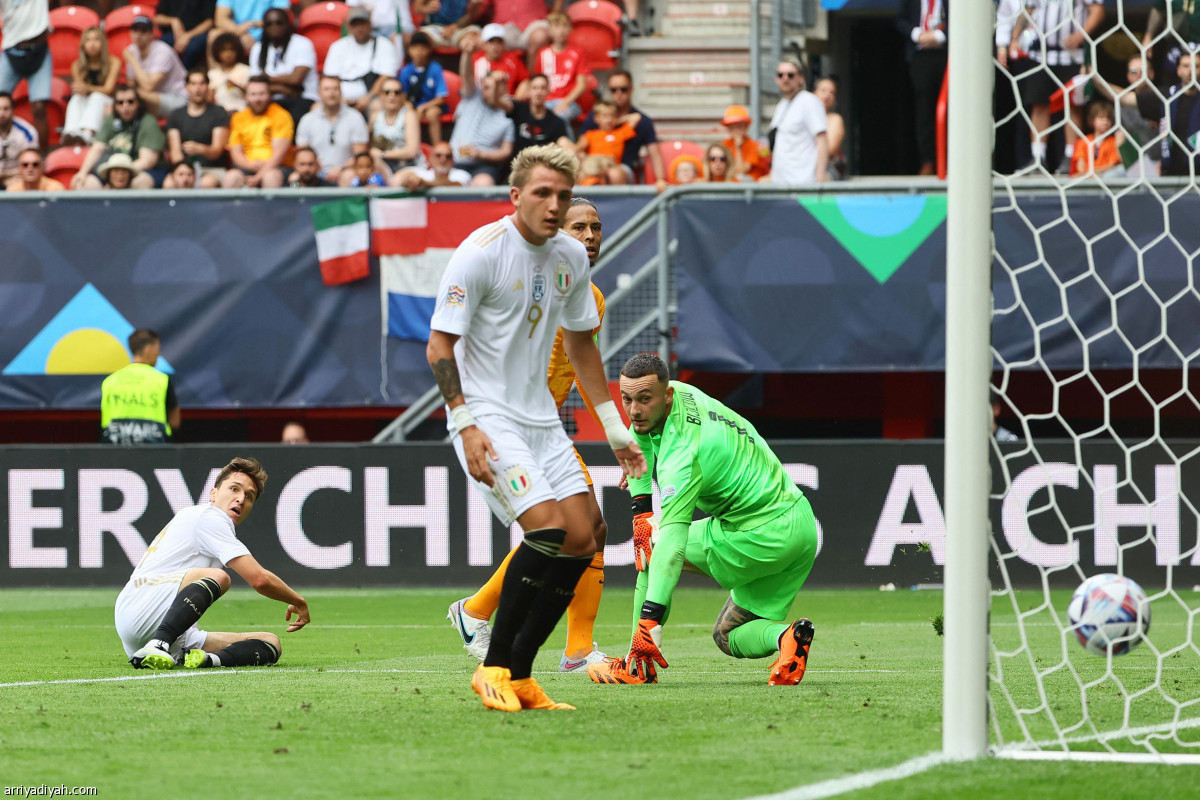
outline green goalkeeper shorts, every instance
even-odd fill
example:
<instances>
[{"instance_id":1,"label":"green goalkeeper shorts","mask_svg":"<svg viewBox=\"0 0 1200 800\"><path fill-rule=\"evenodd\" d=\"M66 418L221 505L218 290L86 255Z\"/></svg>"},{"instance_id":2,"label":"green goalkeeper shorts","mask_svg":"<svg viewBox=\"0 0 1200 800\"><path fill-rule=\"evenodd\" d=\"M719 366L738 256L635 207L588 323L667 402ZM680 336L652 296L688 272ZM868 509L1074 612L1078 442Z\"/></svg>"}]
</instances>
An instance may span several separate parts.
<instances>
[{"instance_id":1,"label":"green goalkeeper shorts","mask_svg":"<svg viewBox=\"0 0 1200 800\"><path fill-rule=\"evenodd\" d=\"M760 528L745 531L724 529L719 519L711 517L693 522L690 527L686 556L688 561L700 568L730 592L733 601L740 607L764 619L784 620L811 570L817 551L816 523L808 499L802 496L792 507Z\"/></svg>"}]
</instances>

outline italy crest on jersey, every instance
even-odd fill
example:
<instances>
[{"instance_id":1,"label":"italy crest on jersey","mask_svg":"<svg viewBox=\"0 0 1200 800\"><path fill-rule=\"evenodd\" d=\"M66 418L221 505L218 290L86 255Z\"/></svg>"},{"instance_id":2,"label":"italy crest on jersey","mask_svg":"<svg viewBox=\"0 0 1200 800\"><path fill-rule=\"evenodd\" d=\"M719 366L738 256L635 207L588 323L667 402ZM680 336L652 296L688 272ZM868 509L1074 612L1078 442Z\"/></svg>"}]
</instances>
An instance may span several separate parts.
<instances>
[{"instance_id":1,"label":"italy crest on jersey","mask_svg":"<svg viewBox=\"0 0 1200 800\"><path fill-rule=\"evenodd\" d=\"M571 281L571 276L569 266L565 263L560 263L555 270L555 288L562 294L566 294L569 289Z\"/></svg>"},{"instance_id":2,"label":"italy crest on jersey","mask_svg":"<svg viewBox=\"0 0 1200 800\"><path fill-rule=\"evenodd\" d=\"M532 281L532 298L535 303L539 302L544 298L546 287L546 277L540 274L535 274Z\"/></svg>"},{"instance_id":3,"label":"italy crest on jersey","mask_svg":"<svg viewBox=\"0 0 1200 800\"><path fill-rule=\"evenodd\" d=\"M519 465L515 465L506 470L504 477L507 483L509 492L514 496L518 497L522 496L528 492L532 486L530 477L524 467Z\"/></svg>"}]
</instances>

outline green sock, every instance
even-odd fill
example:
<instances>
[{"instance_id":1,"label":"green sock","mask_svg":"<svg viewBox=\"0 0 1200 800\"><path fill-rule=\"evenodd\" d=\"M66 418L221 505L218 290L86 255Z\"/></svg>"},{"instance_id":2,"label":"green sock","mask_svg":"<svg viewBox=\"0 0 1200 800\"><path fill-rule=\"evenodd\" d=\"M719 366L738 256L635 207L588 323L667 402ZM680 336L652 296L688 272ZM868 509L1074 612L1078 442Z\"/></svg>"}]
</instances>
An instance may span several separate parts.
<instances>
[{"instance_id":1,"label":"green sock","mask_svg":"<svg viewBox=\"0 0 1200 800\"><path fill-rule=\"evenodd\" d=\"M760 658L774 654L778 649L780 635L791 626L785 623L778 623L763 619L754 619L739 626L730 632L729 640L731 653L738 658Z\"/></svg>"}]
</instances>

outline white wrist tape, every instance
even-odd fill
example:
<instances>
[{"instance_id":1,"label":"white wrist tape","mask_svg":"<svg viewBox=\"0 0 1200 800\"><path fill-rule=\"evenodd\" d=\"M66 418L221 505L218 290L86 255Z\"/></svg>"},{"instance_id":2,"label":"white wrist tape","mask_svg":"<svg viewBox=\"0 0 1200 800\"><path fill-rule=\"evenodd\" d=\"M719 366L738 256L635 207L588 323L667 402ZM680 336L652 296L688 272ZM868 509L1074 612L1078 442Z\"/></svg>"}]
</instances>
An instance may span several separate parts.
<instances>
[{"instance_id":1,"label":"white wrist tape","mask_svg":"<svg viewBox=\"0 0 1200 800\"><path fill-rule=\"evenodd\" d=\"M596 405L595 412L603 427L609 444L615 449L619 449L628 446L633 440L620 415L613 401L609 400Z\"/></svg>"},{"instance_id":2,"label":"white wrist tape","mask_svg":"<svg viewBox=\"0 0 1200 800\"><path fill-rule=\"evenodd\" d=\"M468 427L477 425L476 421L465 403L451 409L451 416L457 432L461 432Z\"/></svg>"}]
</instances>

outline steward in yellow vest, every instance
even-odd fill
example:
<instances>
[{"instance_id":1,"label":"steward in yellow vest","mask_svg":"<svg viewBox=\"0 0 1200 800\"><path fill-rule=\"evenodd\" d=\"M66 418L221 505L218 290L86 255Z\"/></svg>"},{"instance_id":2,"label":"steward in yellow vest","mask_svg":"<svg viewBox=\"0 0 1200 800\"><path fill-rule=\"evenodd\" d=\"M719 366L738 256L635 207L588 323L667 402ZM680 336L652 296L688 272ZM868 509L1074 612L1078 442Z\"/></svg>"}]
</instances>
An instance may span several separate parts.
<instances>
[{"instance_id":1,"label":"steward in yellow vest","mask_svg":"<svg viewBox=\"0 0 1200 800\"><path fill-rule=\"evenodd\" d=\"M129 336L129 347L134 356L132 363L107 377L102 383L101 417L101 441L116 444L159 444L168 442L175 428L179 428L181 415L169 376L154 368L161 348L159 336L150 329L139 329Z\"/></svg>"}]
</instances>

